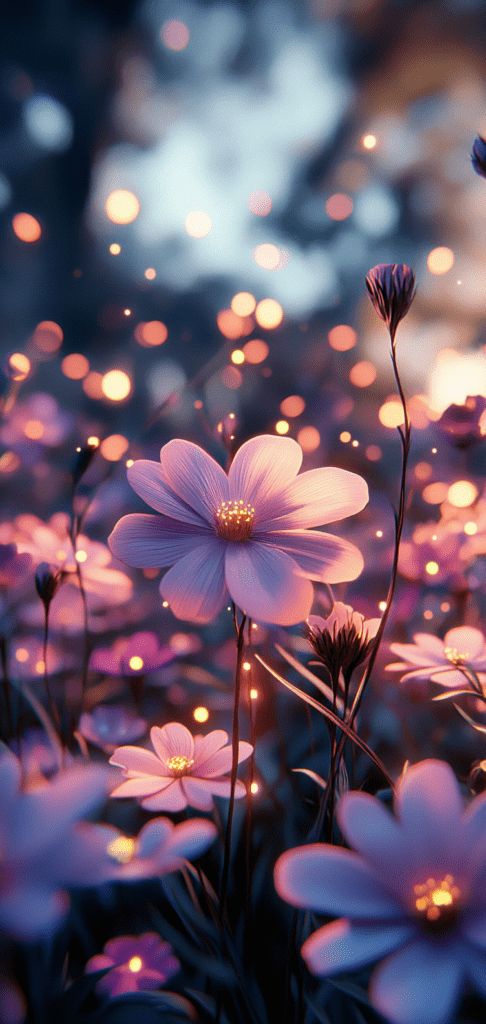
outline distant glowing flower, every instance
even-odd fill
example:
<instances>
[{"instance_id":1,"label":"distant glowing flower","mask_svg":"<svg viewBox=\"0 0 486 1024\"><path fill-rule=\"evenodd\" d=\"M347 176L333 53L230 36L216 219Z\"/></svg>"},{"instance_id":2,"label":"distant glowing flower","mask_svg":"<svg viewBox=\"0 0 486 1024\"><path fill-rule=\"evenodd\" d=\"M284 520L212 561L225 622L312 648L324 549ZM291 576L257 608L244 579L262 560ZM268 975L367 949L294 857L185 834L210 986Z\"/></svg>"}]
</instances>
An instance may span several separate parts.
<instances>
[{"instance_id":1,"label":"distant glowing flower","mask_svg":"<svg viewBox=\"0 0 486 1024\"><path fill-rule=\"evenodd\" d=\"M415 295L415 278L414 273L408 265L388 264L380 264L370 270L366 278L366 286L375 310L388 327L390 334L393 340L399 323L406 315Z\"/></svg>"},{"instance_id":2,"label":"distant glowing flower","mask_svg":"<svg viewBox=\"0 0 486 1024\"><path fill-rule=\"evenodd\" d=\"M112 969L98 981L96 987L97 991L115 996L134 991L148 991L158 989L180 969L180 963L173 954L172 947L166 942L161 941L157 934L148 932L138 936L123 936L109 940L105 946L103 954L92 957L86 965L85 973L92 973L105 968Z\"/></svg>"},{"instance_id":3,"label":"distant glowing flower","mask_svg":"<svg viewBox=\"0 0 486 1024\"><path fill-rule=\"evenodd\" d=\"M470 689L466 676L459 667L471 668L486 685L486 646L484 634L474 627L464 626L450 629L442 640L431 634L421 633L414 635L414 644L406 644L394 643L390 645L390 650L404 660L386 666L387 670L394 671L407 670L401 678L401 682L430 679L446 687Z\"/></svg>"},{"instance_id":4,"label":"distant glowing flower","mask_svg":"<svg viewBox=\"0 0 486 1024\"><path fill-rule=\"evenodd\" d=\"M443 433L460 449L467 448L484 439L486 432L486 398L480 395L467 396L463 405L452 404L445 409L435 426Z\"/></svg>"},{"instance_id":5,"label":"distant glowing flower","mask_svg":"<svg viewBox=\"0 0 486 1024\"><path fill-rule=\"evenodd\" d=\"M188 805L203 810L211 810L214 806L212 795L230 797L230 779L222 777L231 770L232 758L232 748L228 741L228 734L222 730L215 730L205 736L199 735L193 736L183 724L170 723L160 728L154 725L150 734L155 753L139 747L126 746L116 749L109 762L124 769L125 781L112 792L112 797L137 797L146 810L158 810L181 811ZM252 754L253 746L240 740L238 762L245 760ZM245 787L241 781L237 780L235 797L240 798L246 794Z\"/></svg>"},{"instance_id":6,"label":"distant glowing flower","mask_svg":"<svg viewBox=\"0 0 486 1024\"><path fill-rule=\"evenodd\" d=\"M112 826L102 825L97 827L103 834L106 850L114 865L113 879L129 882L147 878L160 877L184 868L188 860L193 861L203 854L217 837L217 828L212 822L202 818L193 818L175 825L166 817L157 817L148 822L140 831L137 838L128 837Z\"/></svg>"},{"instance_id":7,"label":"distant glowing flower","mask_svg":"<svg viewBox=\"0 0 486 1024\"><path fill-rule=\"evenodd\" d=\"M155 633L150 631L140 631L128 637L118 637L110 648L96 648L93 652L90 663L91 670L118 676L130 676L150 672L163 666L174 660L177 655L176 651L168 643L161 646Z\"/></svg>"},{"instance_id":8,"label":"distant glowing flower","mask_svg":"<svg viewBox=\"0 0 486 1024\"><path fill-rule=\"evenodd\" d=\"M0 543L0 587L12 588L23 578L28 574L32 564L32 559L28 553L18 553L16 543L10 543L4 544Z\"/></svg>"},{"instance_id":9,"label":"distant glowing flower","mask_svg":"<svg viewBox=\"0 0 486 1024\"><path fill-rule=\"evenodd\" d=\"M147 729L147 722L142 718L138 716L129 708L118 706L97 705L91 714L86 712L80 715L78 729L81 735L90 742L107 752L113 752L120 742L139 739Z\"/></svg>"},{"instance_id":10,"label":"distant glowing flower","mask_svg":"<svg viewBox=\"0 0 486 1024\"><path fill-rule=\"evenodd\" d=\"M368 657L372 647L372 642L378 630L381 620L380 618L365 620L364 616L341 602L336 602L330 615L326 618L314 615L309 616L305 630L305 635L320 660L326 665L332 676L341 669L345 674L349 674Z\"/></svg>"},{"instance_id":11,"label":"distant glowing flower","mask_svg":"<svg viewBox=\"0 0 486 1024\"><path fill-rule=\"evenodd\" d=\"M460 789L449 764L431 760L412 766L398 782L394 818L379 800L363 792L348 792L339 801L337 815L345 839L357 852L320 843L291 850L281 855L274 870L277 892L293 905L327 915L344 915L338 920L323 926L305 941L301 951L312 973L322 977L355 970L386 956L371 977L370 994L372 1005L392 1024L446 1024L451 1021L464 981L468 980L486 996L486 794L476 798L464 813Z\"/></svg>"},{"instance_id":12,"label":"distant glowing flower","mask_svg":"<svg viewBox=\"0 0 486 1024\"><path fill-rule=\"evenodd\" d=\"M482 137L478 135L473 145L471 157L473 168L478 175L486 178L486 142Z\"/></svg>"},{"instance_id":13,"label":"distant glowing flower","mask_svg":"<svg viewBox=\"0 0 486 1024\"><path fill-rule=\"evenodd\" d=\"M160 452L161 464L140 459L128 471L128 478L135 491L162 516L131 514L119 520L108 542L117 558L140 567L172 566L161 581L160 592L177 617L208 623L217 615L229 598L247 615L260 621L291 625L307 618L314 597L310 579L332 583L356 578L363 568L363 558L356 547L343 539L310 529L358 513L368 501L368 486L360 476L338 468L318 468L297 476L302 460L302 449L293 439L269 435L253 438L240 447L227 474L202 448L184 440L172 440Z\"/></svg>"}]
</instances>

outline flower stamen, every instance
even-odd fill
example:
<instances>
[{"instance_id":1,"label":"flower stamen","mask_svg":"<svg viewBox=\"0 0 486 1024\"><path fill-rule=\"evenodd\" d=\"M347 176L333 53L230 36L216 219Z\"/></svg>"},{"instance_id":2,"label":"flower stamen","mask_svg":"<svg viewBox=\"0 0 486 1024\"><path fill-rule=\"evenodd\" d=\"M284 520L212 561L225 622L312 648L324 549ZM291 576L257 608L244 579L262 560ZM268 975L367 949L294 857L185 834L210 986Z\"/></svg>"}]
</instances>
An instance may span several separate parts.
<instances>
[{"instance_id":1,"label":"flower stamen","mask_svg":"<svg viewBox=\"0 0 486 1024\"><path fill-rule=\"evenodd\" d=\"M218 535L227 541L236 542L243 542L247 540L252 536L255 508L246 504L242 499L225 502L227 501L223 501L216 511L216 528Z\"/></svg>"},{"instance_id":2,"label":"flower stamen","mask_svg":"<svg viewBox=\"0 0 486 1024\"><path fill-rule=\"evenodd\" d=\"M441 931L450 929L456 922L459 900L461 893L459 889L454 883L454 877L448 873L442 880L437 881L431 877L425 883L414 886L415 906L423 925L430 931Z\"/></svg>"},{"instance_id":3,"label":"flower stamen","mask_svg":"<svg viewBox=\"0 0 486 1024\"><path fill-rule=\"evenodd\" d=\"M168 769L172 772L175 777L180 777L189 774L189 771L194 762L194 759L189 759L182 755L174 755L165 762Z\"/></svg>"},{"instance_id":4,"label":"flower stamen","mask_svg":"<svg viewBox=\"0 0 486 1024\"><path fill-rule=\"evenodd\" d=\"M457 665L463 665L470 657L469 653L459 653L456 648L452 647L445 647L445 653L446 657L452 664Z\"/></svg>"}]
</instances>

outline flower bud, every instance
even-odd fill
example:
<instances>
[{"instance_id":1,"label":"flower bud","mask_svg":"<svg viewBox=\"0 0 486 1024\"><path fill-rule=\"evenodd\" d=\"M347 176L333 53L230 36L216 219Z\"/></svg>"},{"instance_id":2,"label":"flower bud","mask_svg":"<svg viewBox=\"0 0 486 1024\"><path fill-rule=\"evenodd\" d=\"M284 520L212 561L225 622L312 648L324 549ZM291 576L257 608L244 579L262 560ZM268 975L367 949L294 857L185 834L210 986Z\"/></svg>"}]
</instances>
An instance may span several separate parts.
<instances>
[{"instance_id":1,"label":"flower bud","mask_svg":"<svg viewBox=\"0 0 486 1024\"><path fill-rule=\"evenodd\" d=\"M478 135L473 145L471 156L472 163L474 171L480 176L486 178L486 140Z\"/></svg>"},{"instance_id":2,"label":"flower bud","mask_svg":"<svg viewBox=\"0 0 486 1024\"><path fill-rule=\"evenodd\" d=\"M388 328L393 342L399 323L407 313L415 295L415 276L411 268L404 264L379 264L370 271L366 278L366 286L376 311L386 324Z\"/></svg>"},{"instance_id":3,"label":"flower bud","mask_svg":"<svg viewBox=\"0 0 486 1024\"><path fill-rule=\"evenodd\" d=\"M56 593L61 581L62 571L54 569L48 562L43 562L38 565L35 577L35 583L37 592L45 607L47 609Z\"/></svg>"},{"instance_id":4,"label":"flower bud","mask_svg":"<svg viewBox=\"0 0 486 1024\"><path fill-rule=\"evenodd\" d=\"M99 446L95 444L88 442L85 446L76 450L76 455L73 462L72 475L74 487L76 486L88 468Z\"/></svg>"}]
</instances>

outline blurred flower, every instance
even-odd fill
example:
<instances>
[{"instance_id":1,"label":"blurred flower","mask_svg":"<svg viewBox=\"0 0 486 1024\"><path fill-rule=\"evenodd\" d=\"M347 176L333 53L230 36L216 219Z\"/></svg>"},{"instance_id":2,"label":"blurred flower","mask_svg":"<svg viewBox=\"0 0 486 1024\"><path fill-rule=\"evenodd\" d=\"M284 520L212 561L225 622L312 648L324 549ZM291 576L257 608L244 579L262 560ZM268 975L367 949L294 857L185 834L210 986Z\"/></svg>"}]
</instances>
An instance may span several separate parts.
<instances>
[{"instance_id":1,"label":"blurred flower","mask_svg":"<svg viewBox=\"0 0 486 1024\"><path fill-rule=\"evenodd\" d=\"M3 1024L23 1024L26 1018L27 1012L27 1003L24 994L12 978L7 978L2 970L2 983L0 989L0 1019Z\"/></svg>"},{"instance_id":2,"label":"blurred flower","mask_svg":"<svg viewBox=\"0 0 486 1024\"><path fill-rule=\"evenodd\" d=\"M160 728L154 725L150 734L155 753L142 748L129 746L119 747L110 759L110 763L123 768L126 780L111 793L112 797L138 797L146 810L159 810L181 811L188 805L203 810L211 810L214 806L212 795L230 797L230 779L222 778L232 767L232 748L228 741L228 734L222 730L215 730L205 736L199 735L193 736L183 724L170 723ZM253 746L240 740L238 762L245 760L252 754ZM237 780L235 798L244 797L246 790L242 782Z\"/></svg>"},{"instance_id":3,"label":"blurred flower","mask_svg":"<svg viewBox=\"0 0 486 1024\"><path fill-rule=\"evenodd\" d=\"M401 682L430 679L446 687L470 689L466 676L459 667L470 668L479 675L480 680L486 684L486 646L484 634L478 629L467 626L450 629L442 640L431 634L421 633L414 635L414 644L406 644L394 643L390 645L391 651L405 660L385 666L388 671L399 671L408 670L401 678ZM410 671L410 666L417 666Z\"/></svg>"},{"instance_id":4,"label":"blurred flower","mask_svg":"<svg viewBox=\"0 0 486 1024\"><path fill-rule=\"evenodd\" d=\"M370 270L366 278L366 286L375 309L388 328L393 341L399 323L406 315L415 295L415 278L414 273L408 265L388 264L380 264Z\"/></svg>"},{"instance_id":5,"label":"blurred flower","mask_svg":"<svg viewBox=\"0 0 486 1024\"><path fill-rule=\"evenodd\" d=\"M170 644L160 646L156 633L149 631L140 631L128 637L119 637L110 648L96 648L91 657L90 666L92 670L118 676L125 676L138 675L155 670L174 660L177 654Z\"/></svg>"},{"instance_id":6,"label":"blurred flower","mask_svg":"<svg viewBox=\"0 0 486 1024\"><path fill-rule=\"evenodd\" d=\"M400 548L398 568L401 575L408 579L421 581L430 585L435 585L447 582L452 589L463 589L466 585L463 569L459 555L461 539L449 521L436 522L432 520L415 527L411 541L402 541Z\"/></svg>"},{"instance_id":7,"label":"blurred flower","mask_svg":"<svg viewBox=\"0 0 486 1024\"><path fill-rule=\"evenodd\" d=\"M31 570L32 560L29 554L25 553L19 554L15 543L10 543L4 544L0 543L0 587L12 588Z\"/></svg>"},{"instance_id":8,"label":"blurred flower","mask_svg":"<svg viewBox=\"0 0 486 1024\"><path fill-rule=\"evenodd\" d=\"M71 415L60 409L58 402L53 396L47 393L36 393L14 405L7 419L0 428L0 441L5 445L18 451L25 463L30 464L36 461L43 447L56 447L62 443L71 430L73 421Z\"/></svg>"},{"instance_id":9,"label":"blurred flower","mask_svg":"<svg viewBox=\"0 0 486 1024\"><path fill-rule=\"evenodd\" d=\"M172 947L166 942L161 941L157 934L148 932L138 936L123 936L109 940L105 946L103 954L92 957L86 965L85 972L90 973L106 968L113 968L97 982L96 989L100 992L105 992L112 996L134 991L147 991L159 988L180 969L180 963L173 954Z\"/></svg>"},{"instance_id":10,"label":"blurred flower","mask_svg":"<svg viewBox=\"0 0 486 1024\"><path fill-rule=\"evenodd\" d=\"M478 135L473 145L471 157L473 168L478 175L486 178L486 142L482 137Z\"/></svg>"},{"instance_id":11,"label":"blurred flower","mask_svg":"<svg viewBox=\"0 0 486 1024\"><path fill-rule=\"evenodd\" d=\"M371 1004L392 1024L445 1024L451 1020L465 978L486 995L486 796L477 797L464 814L460 789L449 764L431 760L413 766L398 780L394 819L381 801L363 792L348 792L339 801L337 815L344 838L357 852L318 843L285 852L276 863L275 882L278 893L293 905L327 915L346 915L318 929L304 944L301 951L312 973L323 976L354 970L387 956L371 977Z\"/></svg>"},{"instance_id":12,"label":"blurred flower","mask_svg":"<svg viewBox=\"0 0 486 1024\"><path fill-rule=\"evenodd\" d=\"M214 824L206 819L194 818L175 825L167 818L159 817L153 819L143 826L136 839L128 837L112 826L104 825L97 826L103 833L107 852L115 866L113 876L114 880L135 881L145 878L159 877L183 868L188 860L194 860L201 856L217 837L217 830Z\"/></svg>"},{"instance_id":13,"label":"blurred flower","mask_svg":"<svg viewBox=\"0 0 486 1024\"><path fill-rule=\"evenodd\" d=\"M24 792L21 788L21 762L5 748L0 757L0 825L1 847L0 896L0 929L22 941L31 941L52 935L66 915L69 905L66 887L98 884L106 879L110 861L105 850L101 847L93 827L78 820L93 811L107 795L109 773L102 767L76 767L60 773L53 781Z\"/></svg>"},{"instance_id":14,"label":"blurred flower","mask_svg":"<svg viewBox=\"0 0 486 1024\"><path fill-rule=\"evenodd\" d=\"M365 661L371 650L381 619L377 618L367 620L350 606L336 601L330 615L326 618L314 615L309 616L303 632L318 657L328 669L333 679L341 669L345 676L349 676L358 665Z\"/></svg>"},{"instance_id":15,"label":"blurred flower","mask_svg":"<svg viewBox=\"0 0 486 1024\"><path fill-rule=\"evenodd\" d=\"M314 597L310 579L331 583L357 578L363 567L362 555L355 546L342 539L310 529L361 511L368 499L368 486L360 476L340 469L326 468L315 469L297 476L302 460L302 449L293 439L264 435L245 442L236 454L227 477L219 465L202 448L184 440L172 440L160 452L161 465L142 459L128 469L128 478L135 491L163 516L133 514L120 519L108 541L115 556L138 567L172 566L161 581L160 591L177 617L208 623L218 614L229 597L247 615L260 621L291 625L307 617Z\"/></svg>"},{"instance_id":16,"label":"blurred flower","mask_svg":"<svg viewBox=\"0 0 486 1024\"><path fill-rule=\"evenodd\" d=\"M35 584L37 592L47 611L58 589L61 582L62 570L53 570L48 562L41 562L38 566L35 575Z\"/></svg>"},{"instance_id":17,"label":"blurred flower","mask_svg":"<svg viewBox=\"0 0 486 1024\"><path fill-rule=\"evenodd\" d=\"M26 730L20 739L13 739L9 741L9 745L14 754L20 759L25 787L31 788L33 783L37 783L57 773L59 765L57 752L53 748L43 729L36 727ZM74 766L74 757L66 750L64 756L64 767Z\"/></svg>"},{"instance_id":18,"label":"blurred flower","mask_svg":"<svg viewBox=\"0 0 486 1024\"><path fill-rule=\"evenodd\" d=\"M460 449L467 448L483 439L486 433L486 398L480 395L467 397L463 405L451 404L443 413L435 425L441 432L446 434L453 443Z\"/></svg>"},{"instance_id":19,"label":"blurred flower","mask_svg":"<svg viewBox=\"0 0 486 1024\"><path fill-rule=\"evenodd\" d=\"M78 730L85 739L106 752L112 753L122 741L136 740L144 734L147 728L147 723L143 718L139 717L129 707L98 705L91 713L83 712L79 718Z\"/></svg>"}]
</instances>

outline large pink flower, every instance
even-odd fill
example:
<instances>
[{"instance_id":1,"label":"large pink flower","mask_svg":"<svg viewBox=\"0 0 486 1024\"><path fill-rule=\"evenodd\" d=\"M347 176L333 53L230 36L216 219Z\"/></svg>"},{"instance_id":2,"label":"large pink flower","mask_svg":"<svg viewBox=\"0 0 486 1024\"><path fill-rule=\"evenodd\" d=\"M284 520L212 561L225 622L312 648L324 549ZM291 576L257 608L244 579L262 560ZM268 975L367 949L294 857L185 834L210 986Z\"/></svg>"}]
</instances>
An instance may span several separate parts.
<instances>
[{"instance_id":1,"label":"large pink flower","mask_svg":"<svg viewBox=\"0 0 486 1024\"><path fill-rule=\"evenodd\" d=\"M319 468L297 475L302 461L302 448L290 438L265 435L248 440L237 452L227 477L221 467L202 448L183 440L173 440L162 448L159 463L139 459L127 472L131 487L161 515L132 514L120 519L108 541L114 556L140 568L172 566L161 581L160 591L177 617L198 622L210 622L230 598L245 614L260 621L289 625L302 621L310 612L314 593L310 580L334 583L355 579L364 567L360 551L349 542L326 533L315 532L311 529L359 512L368 501L368 486L360 476L338 468Z\"/></svg>"},{"instance_id":2,"label":"large pink flower","mask_svg":"<svg viewBox=\"0 0 486 1024\"><path fill-rule=\"evenodd\" d=\"M230 779L222 777L232 768L232 746L228 742L228 734L222 730L214 730L206 736L199 735L193 736L185 726L179 723L170 723L161 728L154 725L150 734L155 753L139 747L125 746L117 748L111 758L110 763L122 767L126 780L111 793L112 797L138 797L145 809L154 811L167 810L175 812L185 809L188 805L203 810L210 810L214 807L212 795L230 797ZM240 741L238 762L249 758L253 748L251 744ZM244 797L246 790L242 782L237 780L235 794L237 798Z\"/></svg>"},{"instance_id":3,"label":"large pink flower","mask_svg":"<svg viewBox=\"0 0 486 1024\"><path fill-rule=\"evenodd\" d=\"M414 644L394 643L390 645L390 650L404 660L385 666L388 671L400 671L407 670L401 678L401 682L430 679L446 687L470 689L467 677L462 669L471 669L477 673L482 684L486 687L486 643L484 635L480 630L470 626L462 626L448 630L443 641L431 634L419 633L414 635Z\"/></svg>"}]
</instances>

